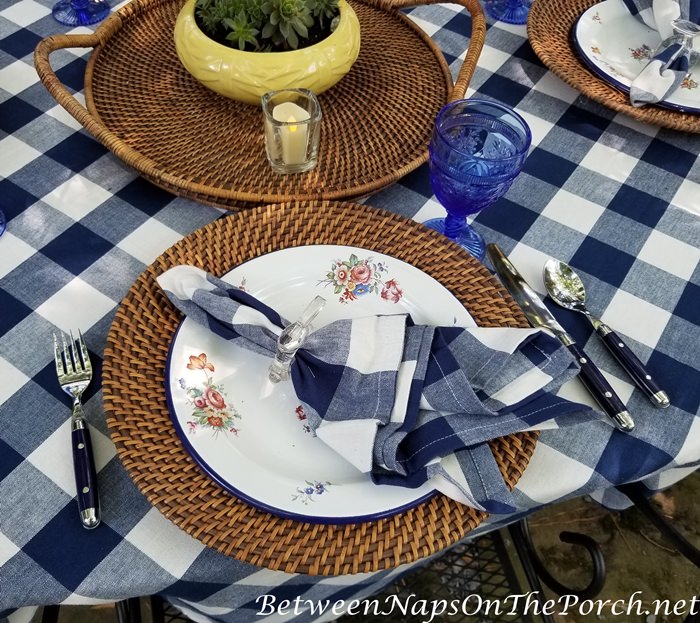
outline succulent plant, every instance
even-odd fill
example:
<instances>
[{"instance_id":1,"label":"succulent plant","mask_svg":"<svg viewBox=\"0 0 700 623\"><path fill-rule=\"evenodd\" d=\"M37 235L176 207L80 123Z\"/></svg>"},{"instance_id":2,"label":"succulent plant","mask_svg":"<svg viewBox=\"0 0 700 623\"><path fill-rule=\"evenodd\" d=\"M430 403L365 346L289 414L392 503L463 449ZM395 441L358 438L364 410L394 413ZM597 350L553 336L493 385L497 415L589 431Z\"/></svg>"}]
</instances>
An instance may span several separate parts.
<instances>
[{"instance_id":1,"label":"succulent plant","mask_svg":"<svg viewBox=\"0 0 700 623\"><path fill-rule=\"evenodd\" d=\"M334 19L338 16L338 0L196 0L196 9L195 13L198 24L207 35L218 42L241 50L256 51L280 51L297 49L312 44L331 33L335 25Z\"/></svg>"}]
</instances>

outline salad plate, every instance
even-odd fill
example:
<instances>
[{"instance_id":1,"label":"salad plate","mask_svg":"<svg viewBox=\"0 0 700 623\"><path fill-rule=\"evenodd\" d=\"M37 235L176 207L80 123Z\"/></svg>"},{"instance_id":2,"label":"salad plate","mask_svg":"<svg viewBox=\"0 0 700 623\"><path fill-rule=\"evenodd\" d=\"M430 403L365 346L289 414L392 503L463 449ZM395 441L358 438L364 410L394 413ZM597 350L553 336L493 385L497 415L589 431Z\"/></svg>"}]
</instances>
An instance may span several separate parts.
<instances>
[{"instance_id":1,"label":"salad plate","mask_svg":"<svg viewBox=\"0 0 700 623\"><path fill-rule=\"evenodd\" d=\"M622 0L603 0L584 11L575 23L571 35L574 48L588 67L601 79L628 94L632 82L650 60L661 42L659 34L630 13ZM696 63L690 68L687 76L679 88L665 100L655 105L664 108L683 112L700 113L700 63Z\"/></svg>"},{"instance_id":2,"label":"salad plate","mask_svg":"<svg viewBox=\"0 0 700 623\"><path fill-rule=\"evenodd\" d=\"M168 408L180 439L197 464L224 489L254 506L278 516L318 523L353 523L387 517L417 505L435 494L429 482L416 489L373 484L369 475L362 473L314 436L290 381L271 386L266 380L271 359L233 345L186 317L178 328L171 343L165 377ZM316 245L282 249L245 262L223 276L224 280L246 291L294 322L316 294L325 298L327 303L313 325L319 327L339 319L381 314L409 314L416 323L443 326L476 326L465 307L440 283L417 268L395 258L361 248L335 245Z\"/></svg>"}]
</instances>

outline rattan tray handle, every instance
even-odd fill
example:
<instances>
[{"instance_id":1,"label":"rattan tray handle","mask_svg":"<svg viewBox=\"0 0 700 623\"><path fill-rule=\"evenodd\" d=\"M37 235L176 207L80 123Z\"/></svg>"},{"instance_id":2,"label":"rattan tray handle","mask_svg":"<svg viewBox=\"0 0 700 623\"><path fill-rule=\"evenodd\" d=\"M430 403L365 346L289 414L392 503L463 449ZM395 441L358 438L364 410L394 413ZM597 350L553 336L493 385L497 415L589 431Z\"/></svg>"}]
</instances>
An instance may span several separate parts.
<instances>
[{"instance_id":1,"label":"rattan tray handle","mask_svg":"<svg viewBox=\"0 0 700 623\"><path fill-rule=\"evenodd\" d=\"M448 0L451 2L466 8L471 17L471 29L467 52L459 72L449 99L451 101L463 98L474 72L485 41L487 28L484 14L479 0ZM438 4L445 0L362 0L366 3L387 10L403 9L417 6Z\"/></svg>"},{"instance_id":2,"label":"rattan tray handle","mask_svg":"<svg viewBox=\"0 0 700 623\"><path fill-rule=\"evenodd\" d=\"M103 45L122 27L122 21L119 13L113 13L94 33L87 35L56 35L43 39L37 46L34 53L35 66L40 79L57 102L63 107L99 141L127 163L133 165L137 158L140 166L144 167L144 157L127 145L89 112L68 90L60 81L50 64L49 57L52 52L66 48L88 48ZM463 98L474 71L486 37L486 24L484 15L478 0L454 0L455 4L465 7L471 15L472 25L467 53L450 96L450 100ZM437 4L441 0L423 0L419 2L412 0L363 0L369 4L385 10L392 10L421 5ZM127 5L126 10L132 8Z\"/></svg>"},{"instance_id":3,"label":"rattan tray handle","mask_svg":"<svg viewBox=\"0 0 700 623\"><path fill-rule=\"evenodd\" d=\"M67 48L92 48L103 45L121 28L122 20L117 12L107 18L94 33L86 35L55 35L44 39L35 47L34 62L39 78L56 101L64 108L96 139L126 163L140 170L156 169L157 165L129 146L89 112L70 92L60 81L50 64L49 55L55 51ZM177 182L176 178L167 174L160 174L167 182Z\"/></svg>"}]
</instances>

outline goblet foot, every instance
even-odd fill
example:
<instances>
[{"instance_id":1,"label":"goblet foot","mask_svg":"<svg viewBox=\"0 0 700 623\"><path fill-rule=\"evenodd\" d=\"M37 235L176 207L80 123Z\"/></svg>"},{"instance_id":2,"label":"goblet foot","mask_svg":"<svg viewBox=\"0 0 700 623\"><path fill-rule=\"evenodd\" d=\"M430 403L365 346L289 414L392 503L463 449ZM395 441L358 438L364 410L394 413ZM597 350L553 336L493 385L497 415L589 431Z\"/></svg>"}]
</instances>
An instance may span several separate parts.
<instances>
[{"instance_id":1,"label":"goblet foot","mask_svg":"<svg viewBox=\"0 0 700 623\"><path fill-rule=\"evenodd\" d=\"M485 259L486 244L483 237L475 230L467 224L455 238L447 236L450 240L456 243L467 251L476 259L481 262ZM445 218L436 218L423 223L427 227L445 235Z\"/></svg>"},{"instance_id":2,"label":"goblet foot","mask_svg":"<svg viewBox=\"0 0 700 623\"><path fill-rule=\"evenodd\" d=\"M485 5L486 13L493 18L506 23L523 25L521 24L526 24L531 2L527 0L493 0Z\"/></svg>"},{"instance_id":3,"label":"goblet foot","mask_svg":"<svg viewBox=\"0 0 700 623\"><path fill-rule=\"evenodd\" d=\"M104 0L61 0L53 6L52 11L53 17L60 23L69 26L77 26L94 24L101 21L109 14L110 8L109 4Z\"/></svg>"}]
</instances>

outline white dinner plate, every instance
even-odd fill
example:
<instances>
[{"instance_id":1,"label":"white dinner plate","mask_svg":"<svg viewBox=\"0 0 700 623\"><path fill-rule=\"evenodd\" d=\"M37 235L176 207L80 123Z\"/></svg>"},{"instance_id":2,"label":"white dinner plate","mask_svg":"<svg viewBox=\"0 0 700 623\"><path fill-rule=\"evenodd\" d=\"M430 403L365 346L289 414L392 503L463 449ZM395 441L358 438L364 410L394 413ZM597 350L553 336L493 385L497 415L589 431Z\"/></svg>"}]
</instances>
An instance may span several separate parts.
<instances>
[{"instance_id":1,"label":"white dinner plate","mask_svg":"<svg viewBox=\"0 0 700 623\"><path fill-rule=\"evenodd\" d=\"M575 24L572 33L573 43L579 54L593 72L610 84L628 93L632 82L648 62L662 41L659 34L630 13L621 0L605 0L592 6L581 15ZM700 112L700 62L691 67L683 85L657 106L674 110L696 113Z\"/></svg>"},{"instance_id":2,"label":"white dinner plate","mask_svg":"<svg viewBox=\"0 0 700 623\"><path fill-rule=\"evenodd\" d=\"M383 518L417 505L435 493L429 482L417 489L378 485L314 436L304 419L305 415L289 381L276 384L270 395L263 397L270 359L232 345L186 317L173 337L167 365L166 392L171 415L182 442L201 468L224 488L254 506L280 516L320 523L348 523ZM313 324L319 327L338 319L381 314L409 313L416 323L443 326L476 326L462 304L436 280L407 263L376 252L345 246L318 245L292 248L268 254L239 265L222 279L247 291L293 322L316 295L323 296L328 302Z\"/></svg>"}]
</instances>

